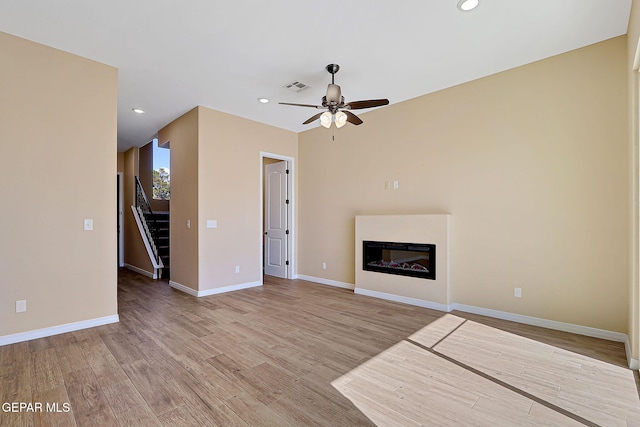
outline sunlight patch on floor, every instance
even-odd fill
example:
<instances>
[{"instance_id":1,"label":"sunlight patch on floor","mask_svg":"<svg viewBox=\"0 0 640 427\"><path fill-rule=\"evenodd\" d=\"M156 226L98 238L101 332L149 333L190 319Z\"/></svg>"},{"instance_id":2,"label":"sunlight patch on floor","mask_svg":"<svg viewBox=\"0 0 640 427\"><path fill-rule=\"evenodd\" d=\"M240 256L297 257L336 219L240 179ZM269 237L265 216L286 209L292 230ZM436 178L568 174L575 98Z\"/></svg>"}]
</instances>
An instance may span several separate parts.
<instances>
[{"instance_id":1,"label":"sunlight patch on floor","mask_svg":"<svg viewBox=\"0 0 640 427\"><path fill-rule=\"evenodd\" d=\"M447 314L336 380L331 384L378 426L418 425L604 425L640 425L640 402L633 374L630 370L452 315Z\"/></svg>"}]
</instances>

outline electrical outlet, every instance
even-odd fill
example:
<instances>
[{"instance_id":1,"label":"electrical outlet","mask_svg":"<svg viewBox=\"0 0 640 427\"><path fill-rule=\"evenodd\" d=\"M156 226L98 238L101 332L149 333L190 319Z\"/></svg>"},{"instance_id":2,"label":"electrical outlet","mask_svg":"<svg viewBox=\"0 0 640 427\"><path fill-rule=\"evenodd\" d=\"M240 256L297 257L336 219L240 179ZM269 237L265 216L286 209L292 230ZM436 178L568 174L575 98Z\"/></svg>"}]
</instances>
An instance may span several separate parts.
<instances>
[{"instance_id":1,"label":"electrical outlet","mask_svg":"<svg viewBox=\"0 0 640 427\"><path fill-rule=\"evenodd\" d=\"M235 266L235 273L239 273L240 271L240 266Z\"/></svg>"},{"instance_id":2,"label":"electrical outlet","mask_svg":"<svg viewBox=\"0 0 640 427\"><path fill-rule=\"evenodd\" d=\"M514 297L519 298L523 297L522 296L522 289L520 288L514 288Z\"/></svg>"},{"instance_id":3,"label":"electrical outlet","mask_svg":"<svg viewBox=\"0 0 640 427\"><path fill-rule=\"evenodd\" d=\"M93 220L91 219L84 219L84 231L92 231L93 229Z\"/></svg>"},{"instance_id":4,"label":"electrical outlet","mask_svg":"<svg viewBox=\"0 0 640 427\"><path fill-rule=\"evenodd\" d=\"M327 266L326 267L326 262L323 262L322 265L322 269L325 270L326 270Z\"/></svg>"},{"instance_id":5,"label":"electrical outlet","mask_svg":"<svg viewBox=\"0 0 640 427\"><path fill-rule=\"evenodd\" d=\"M190 220L186 220L186 225L187 229L190 229L190 224L191 226Z\"/></svg>"},{"instance_id":6,"label":"electrical outlet","mask_svg":"<svg viewBox=\"0 0 640 427\"><path fill-rule=\"evenodd\" d=\"M19 300L17 301L16 302L16 313L26 312L27 308L26 307L26 300Z\"/></svg>"}]
</instances>

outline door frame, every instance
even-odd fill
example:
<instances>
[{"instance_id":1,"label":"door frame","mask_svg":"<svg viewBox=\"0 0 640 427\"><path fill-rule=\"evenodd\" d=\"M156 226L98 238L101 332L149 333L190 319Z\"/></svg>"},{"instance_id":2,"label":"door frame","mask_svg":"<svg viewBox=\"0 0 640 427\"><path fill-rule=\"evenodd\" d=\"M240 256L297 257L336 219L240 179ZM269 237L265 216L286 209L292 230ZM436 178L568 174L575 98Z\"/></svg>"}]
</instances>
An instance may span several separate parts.
<instances>
[{"instance_id":1,"label":"door frame","mask_svg":"<svg viewBox=\"0 0 640 427\"><path fill-rule=\"evenodd\" d=\"M288 179L288 195L289 201L287 215L288 213L289 237L287 240L287 249L289 265L285 269L287 279L295 279L297 276L295 265L295 238L296 234L295 223L295 163L293 157L267 152L261 151L259 160L260 174L260 189L259 210L260 224L259 228L260 246L260 265L263 266L264 260L264 205L265 201L264 186L264 159L267 158L278 160L287 161L289 170ZM261 284L263 281L263 274L261 274Z\"/></svg>"}]
</instances>

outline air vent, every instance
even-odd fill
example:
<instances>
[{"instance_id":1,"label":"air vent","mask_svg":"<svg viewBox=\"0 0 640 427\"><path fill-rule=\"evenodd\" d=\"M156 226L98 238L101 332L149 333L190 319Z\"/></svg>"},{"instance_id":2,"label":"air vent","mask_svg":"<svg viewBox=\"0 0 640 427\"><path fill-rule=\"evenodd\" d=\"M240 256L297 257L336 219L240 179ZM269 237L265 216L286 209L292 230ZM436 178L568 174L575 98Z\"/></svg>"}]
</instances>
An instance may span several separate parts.
<instances>
[{"instance_id":1,"label":"air vent","mask_svg":"<svg viewBox=\"0 0 640 427\"><path fill-rule=\"evenodd\" d=\"M294 82L286 84L283 87L294 92L299 92L306 89L311 87L307 85L298 81L294 81Z\"/></svg>"}]
</instances>

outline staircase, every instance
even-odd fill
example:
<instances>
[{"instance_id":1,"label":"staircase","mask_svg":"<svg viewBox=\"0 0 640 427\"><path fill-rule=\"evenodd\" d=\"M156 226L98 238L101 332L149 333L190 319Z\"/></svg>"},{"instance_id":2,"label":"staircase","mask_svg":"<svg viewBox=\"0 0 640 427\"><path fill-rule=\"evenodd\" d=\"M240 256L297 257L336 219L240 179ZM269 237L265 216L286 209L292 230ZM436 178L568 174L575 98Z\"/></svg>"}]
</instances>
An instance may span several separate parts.
<instances>
[{"instance_id":1,"label":"staircase","mask_svg":"<svg viewBox=\"0 0 640 427\"><path fill-rule=\"evenodd\" d=\"M170 246L169 242L170 238L170 216L169 212L153 212L139 178L136 175L136 205L132 207L142 237L154 268L154 278L169 278L170 258Z\"/></svg>"},{"instance_id":2,"label":"staircase","mask_svg":"<svg viewBox=\"0 0 640 427\"><path fill-rule=\"evenodd\" d=\"M154 230L154 238L159 257L160 257L164 265L162 273L162 278L169 278L170 262L170 247L169 243L170 231L170 212L151 212L146 215L147 222Z\"/></svg>"}]
</instances>

